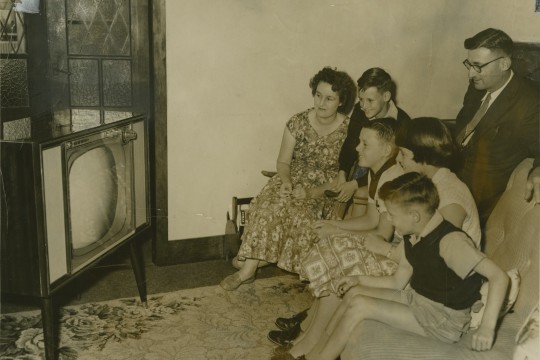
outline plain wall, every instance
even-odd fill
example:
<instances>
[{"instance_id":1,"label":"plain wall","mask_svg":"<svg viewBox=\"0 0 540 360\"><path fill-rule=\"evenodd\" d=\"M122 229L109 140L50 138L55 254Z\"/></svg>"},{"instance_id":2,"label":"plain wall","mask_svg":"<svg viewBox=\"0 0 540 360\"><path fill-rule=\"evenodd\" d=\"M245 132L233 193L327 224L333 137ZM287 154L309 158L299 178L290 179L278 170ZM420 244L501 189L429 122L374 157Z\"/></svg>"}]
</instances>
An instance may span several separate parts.
<instances>
[{"instance_id":1,"label":"plain wall","mask_svg":"<svg viewBox=\"0 0 540 360\"><path fill-rule=\"evenodd\" d=\"M460 108L467 82L467 72L461 62L468 56L463 47L463 40L488 27L501 28L516 41L540 42L540 13L534 13L535 0L388 0L338 1L316 0L184 0L166 2L167 69L168 185L169 240L211 236L224 234L226 216L233 196L245 197L257 195L267 179L260 174L261 169L274 170L285 122L294 114L313 106L313 101L308 84L310 78L325 65L348 71L355 81L367 68L381 66L390 73L398 85L398 104L412 116L434 116L442 118L454 118Z\"/></svg>"}]
</instances>

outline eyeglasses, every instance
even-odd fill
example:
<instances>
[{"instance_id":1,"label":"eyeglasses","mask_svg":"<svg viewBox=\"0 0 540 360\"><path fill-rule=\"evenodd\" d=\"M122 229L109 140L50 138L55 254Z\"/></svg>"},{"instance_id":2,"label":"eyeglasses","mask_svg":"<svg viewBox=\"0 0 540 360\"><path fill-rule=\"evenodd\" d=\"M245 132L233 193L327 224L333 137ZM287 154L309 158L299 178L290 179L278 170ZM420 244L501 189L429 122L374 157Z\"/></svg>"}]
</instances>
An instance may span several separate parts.
<instances>
[{"instance_id":1,"label":"eyeglasses","mask_svg":"<svg viewBox=\"0 0 540 360\"><path fill-rule=\"evenodd\" d=\"M479 65L471 64L468 59L466 59L463 61L463 65L469 70L471 68L473 68L477 73L481 73L481 69L486 66L493 62L503 58L505 57L499 57L486 63L482 65Z\"/></svg>"}]
</instances>

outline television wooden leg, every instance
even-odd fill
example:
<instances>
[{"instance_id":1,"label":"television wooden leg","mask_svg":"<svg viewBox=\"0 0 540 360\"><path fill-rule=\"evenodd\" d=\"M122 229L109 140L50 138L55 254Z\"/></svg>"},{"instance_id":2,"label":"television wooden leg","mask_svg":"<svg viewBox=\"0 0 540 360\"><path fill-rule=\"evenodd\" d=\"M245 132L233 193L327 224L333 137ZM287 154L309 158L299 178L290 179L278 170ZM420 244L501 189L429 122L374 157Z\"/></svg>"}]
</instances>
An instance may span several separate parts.
<instances>
[{"instance_id":1,"label":"television wooden leg","mask_svg":"<svg viewBox=\"0 0 540 360\"><path fill-rule=\"evenodd\" d=\"M147 295L145 274L144 267L144 261L139 244L135 241L130 241L130 249L131 261L139 293L142 304L146 307L147 305Z\"/></svg>"},{"instance_id":2,"label":"television wooden leg","mask_svg":"<svg viewBox=\"0 0 540 360\"><path fill-rule=\"evenodd\" d=\"M56 360L57 356L58 340L56 335L54 311L53 302L51 297L41 298L41 311L43 331L44 335L45 349L45 355L47 360Z\"/></svg>"}]
</instances>

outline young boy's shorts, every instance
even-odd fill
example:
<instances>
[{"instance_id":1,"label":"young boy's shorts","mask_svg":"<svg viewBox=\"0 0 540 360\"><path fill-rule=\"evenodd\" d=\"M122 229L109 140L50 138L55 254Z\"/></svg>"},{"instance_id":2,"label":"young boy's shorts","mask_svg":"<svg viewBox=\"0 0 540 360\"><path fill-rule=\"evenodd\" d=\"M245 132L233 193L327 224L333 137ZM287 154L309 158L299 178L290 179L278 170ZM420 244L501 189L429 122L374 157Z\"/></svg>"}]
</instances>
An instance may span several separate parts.
<instances>
[{"instance_id":1,"label":"young boy's shorts","mask_svg":"<svg viewBox=\"0 0 540 360\"><path fill-rule=\"evenodd\" d=\"M471 320L470 309L457 310L447 307L440 303L431 300L417 293L411 287L401 291L401 301L409 306L419 324L422 326L427 336L440 340L447 343L454 343L460 340L463 333L467 332Z\"/></svg>"}]
</instances>

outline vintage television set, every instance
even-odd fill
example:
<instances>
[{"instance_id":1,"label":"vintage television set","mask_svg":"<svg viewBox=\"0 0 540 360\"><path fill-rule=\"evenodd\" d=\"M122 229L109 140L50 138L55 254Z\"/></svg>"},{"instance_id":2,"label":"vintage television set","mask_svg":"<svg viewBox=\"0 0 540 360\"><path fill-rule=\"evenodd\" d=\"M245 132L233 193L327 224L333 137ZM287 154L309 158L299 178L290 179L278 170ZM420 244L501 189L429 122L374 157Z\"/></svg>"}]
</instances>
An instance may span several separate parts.
<instances>
[{"instance_id":1,"label":"vintage television set","mask_svg":"<svg viewBox=\"0 0 540 360\"><path fill-rule=\"evenodd\" d=\"M147 223L146 169L144 141L144 129L142 121L129 124L78 137L41 151L42 160L45 218L48 252L50 281L55 281L65 275L74 273L135 233L137 228Z\"/></svg>"},{"instance_id":2,"label":"vintage television set","mask_svg":"<svg viewBox=\"0 0 540 360\"><path fill-rule=\"evenodd\" d=\"M147 122L145 116L136 116L99 127L57 136L34 137L28 140L10 141L1 141L0 155L1 161L0 185L1 197L1 289L3 293L41 297L45 336L54 339L54 328L51 320L53 312L51 297L55 291L74 279L86 269L122 245L144 236L150 236ZM144 273L141 263L136 263L132 254L132 261L141 298L145 300Z\"/></svg>"},{"instance_id":3,"label":"vintage television set","mask_svg":"<svg viewBox=\"0 0 540 360\"><path fill-rule=\"evenodd\" d=\"M49 294L80 271L149 226L147 169L148 165L146 123L142 117L130 119L92 130L87 130L41 142L32 140L14 141L3 141L1 149L2 211L1 248L2 291L19 294L43 296Z\"/></svg>"}]
</instances>

